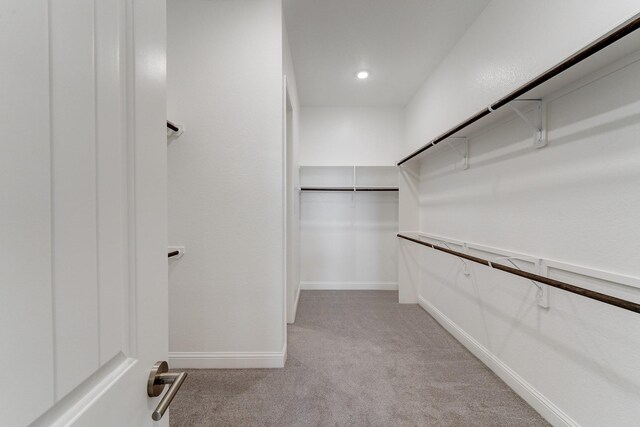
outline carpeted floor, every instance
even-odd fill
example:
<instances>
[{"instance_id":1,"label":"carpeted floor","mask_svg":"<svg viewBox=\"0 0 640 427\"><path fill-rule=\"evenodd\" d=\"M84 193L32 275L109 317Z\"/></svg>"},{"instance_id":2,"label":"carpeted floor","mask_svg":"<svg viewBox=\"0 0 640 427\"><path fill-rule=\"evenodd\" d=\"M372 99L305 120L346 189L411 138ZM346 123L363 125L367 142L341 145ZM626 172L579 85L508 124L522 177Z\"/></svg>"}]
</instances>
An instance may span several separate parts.
<instances>
[{"instance_id":1,"label":"carpeted floor","mask_svg":"<svg viewBox=\"0 0 640 427\"><path fill-rule=\"evenodd\" d=\"M296 323L288 328L288 358L284 369L210 370L189 370L189 376L171 406L170 426L515 426L537 426L548 425L540 416L418 306L397 304L397 291L303 291L300 298Z\"/></svg>"}]
</instances>

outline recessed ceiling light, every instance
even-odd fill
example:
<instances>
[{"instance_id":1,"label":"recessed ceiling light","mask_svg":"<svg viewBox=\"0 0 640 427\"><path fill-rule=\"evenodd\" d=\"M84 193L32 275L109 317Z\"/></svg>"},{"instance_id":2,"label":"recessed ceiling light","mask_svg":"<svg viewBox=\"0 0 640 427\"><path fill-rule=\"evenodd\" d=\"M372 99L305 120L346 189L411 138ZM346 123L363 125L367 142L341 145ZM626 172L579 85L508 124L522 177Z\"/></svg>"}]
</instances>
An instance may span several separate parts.
<instances>
[{"instance_id":1,"label":"recessed ceiling light","mask_svg":"<svg viewBox=\"0 0 640 427\"><path fill-rule=\"evenodd\" d=\"M357 78L363 80L363 79L367 79L369 76L369 72L364 70L357 72Z\"/></svg>"}]
</instances>

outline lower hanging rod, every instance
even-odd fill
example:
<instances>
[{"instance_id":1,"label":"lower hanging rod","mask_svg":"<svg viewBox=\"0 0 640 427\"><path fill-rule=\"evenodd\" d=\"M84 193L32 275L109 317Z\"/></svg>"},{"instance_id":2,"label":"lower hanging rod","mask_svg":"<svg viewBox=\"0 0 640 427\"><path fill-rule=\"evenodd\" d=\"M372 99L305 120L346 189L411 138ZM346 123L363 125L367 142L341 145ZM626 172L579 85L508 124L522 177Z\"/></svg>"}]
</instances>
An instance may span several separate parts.
<instances>
[{"instance_id":1,"label":"lower hanging rod","mask_svg":"<svg viewBox=\"0 0 640 427\"><path fill-rule=\"evenodd\" d=\"M547 285L556 288L611 305L640 314L640 304L601 293L590 290L574 285L514 268L499 264L493 263L484 259L450 249L442 247L401 234L397 234L397 237L443 252L502 271Z\"/></svg>"}]
</instances>

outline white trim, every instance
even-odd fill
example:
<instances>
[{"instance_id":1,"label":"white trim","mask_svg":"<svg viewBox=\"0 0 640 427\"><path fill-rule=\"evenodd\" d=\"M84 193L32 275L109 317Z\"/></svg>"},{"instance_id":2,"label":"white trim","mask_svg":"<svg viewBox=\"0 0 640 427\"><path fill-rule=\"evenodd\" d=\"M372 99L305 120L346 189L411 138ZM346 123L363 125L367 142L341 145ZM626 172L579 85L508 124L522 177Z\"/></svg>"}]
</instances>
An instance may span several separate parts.
<instances>
[{"instance_id":1,"label":"white trim","mask_svg":"<svg viewBox=\"0 0 640 427\"><path fill-rule=\"evenodd\" d=\"M289 249L288 240L289 236L288 217L288 207L289 201L292 196L288 190L288 162L287 153L288 149L287 132L287 76L283 74L282 81L283 86L282 89L282 159L282 186L283 202L282 241L283 249L282 254L283 258L282 271L283 277L282 287L283 285L282 316L282 332L283 352L284 356L282 362L282 367L286 359L288 307L287 295L288 295L290 277L289 273L288 256Z\"/></svg>"},{"instance_id":2,"label":"white trim","mask_svg":"<svg viewBox=\"0 0 640 427\"><path fill-rule=\"evenodd\" d=\"M117 355L100 368L86 380L59 401L28 426L33 427L57 427L68 426L79 419L96 402L102 397L125 375L135 366L137 360L125 357L120 351Z\"/></svg>"},{"instance_id":3,"label":"white trim","mask_svg":"<svg viewBox=\"0 0 640 427\"><path fill-rule=\"evenodd\" d=\"M169 352L169 365L174 369L239 369L262 368L283 368L286 360L286 344L282 351L274 352Z\"/></svg>"},{"instance_id":4,"label":"white trim","mask_svg":"<svg viewBox=\"0 0 640 427\"><path fill-rule=\"evenodd\" d=\"M304 290L398 290L398 282L331 282L309 281L302 281L300 284L300 288Z\"/></svg>"},{"instance_id":5,"label":"white trim","mask_svg":"<svg viewBox=\"0 0 640 427\"><path fill-rule=\"evenodd\" d=\"M290 314L288 320L288 324L293 324L295 321L297 313L297 309L301 290L301 284L299 283L298 285L294 303Z\"/></svg>"},{"instance_id":6,"label":"white trim","mask_svg":"<svg viewBox=\"0 0 640 427\"><path fill-rule=\"evenodd\" d=\"M532 407L550 423L555 426L577 427L580 425L567 415L550 400L520 376L489 350L471 336L423 297L419 295L418 304L473 354L488 367Z\"/></svg>"}]
</instances>

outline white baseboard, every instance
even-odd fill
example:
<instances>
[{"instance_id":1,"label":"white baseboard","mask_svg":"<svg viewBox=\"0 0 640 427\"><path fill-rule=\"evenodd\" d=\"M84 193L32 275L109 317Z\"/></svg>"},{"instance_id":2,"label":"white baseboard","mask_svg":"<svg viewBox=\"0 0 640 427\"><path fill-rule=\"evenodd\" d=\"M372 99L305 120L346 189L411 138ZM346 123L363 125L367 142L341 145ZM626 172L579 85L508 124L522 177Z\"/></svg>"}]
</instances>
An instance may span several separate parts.
<instances>
[{"instance_id":1,"label":"white baseboard","mask_svg":"<svg viewBox=\"0 0 640 427\"><path fill-rule=\"evenodd\" d=\"M398 290L398 282L326 282L308 281L306 282L301 282L301 289L306 290Z\"/></svg>"},{"instance_id":2,"label":"white baseboard","mask_svg":"<svg viewBox=\"0 0 640 427\"><path fill-rule=\"evenodd\" d=\"M419 295L418 304L480 360L487 366L511 388L551 424L555 426L579 427L579 424L572 419L553 403L503 362L495 355L472 337L423 297Z\"/></svg>"},{"instance_id":3,"label":"white baseboard","mask_svg":"<svg viewBox=\"0 0 640 427\"><path fill-rule=\"evenodd\" d=\"M169 367L177 369L238 369L261 368L283 368L286 360L286 347L280 352L169 352Z\"/></svg>"}]
</instances>

